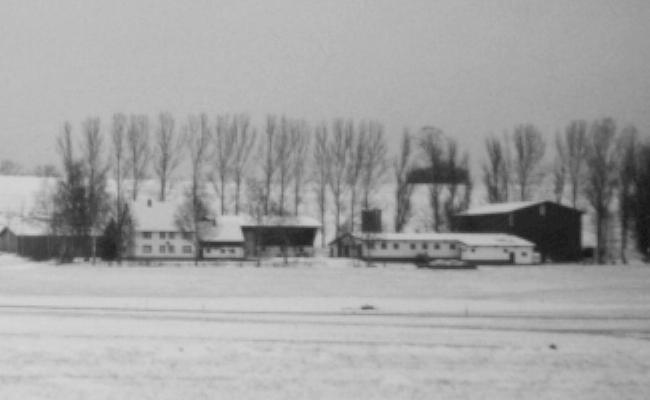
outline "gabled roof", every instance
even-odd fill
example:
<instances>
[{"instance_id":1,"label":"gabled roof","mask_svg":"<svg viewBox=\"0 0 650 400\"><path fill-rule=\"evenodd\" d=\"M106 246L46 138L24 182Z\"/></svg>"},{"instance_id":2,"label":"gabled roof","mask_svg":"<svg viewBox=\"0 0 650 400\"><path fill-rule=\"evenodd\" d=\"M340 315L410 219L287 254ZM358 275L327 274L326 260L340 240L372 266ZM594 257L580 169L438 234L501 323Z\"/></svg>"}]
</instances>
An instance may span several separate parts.
<instances>
[{"instance_id":1,"label":"gabled roof","mask_svg":"<svg viewBox=\"0 0 650 400\"><path fill-rule=\"evenodd\" d=\"M148 199L134 201L131 204L131 212L135 222L135 229L138 231L180 231L176 225L175 220L175 216L178 208L178 204L174 202L164 202Z\"/></svg>"},{"instance_id":2,"label":"gabled roof","mask_svg":"<svg viewBox=\"0 0 650 400\"><path fill-rule=\"evenodd\" d=\"M244 239L241 228L244 218L239 216L219 216L215 223L211 222L206 222L200 226L201 232L200 238L202 242L239 243L244 242Z\"/></svg>"},{"instance_id":3,"label":"gabled roof","mask_svg":"<svg viewBox=\"0 0 650 400\"><path fill-rule=\"evenodd\" d=\"M18 236L43 236L51 233L49 222L31 218L16 218L7 222L7 224L0 227L0 232L7 230Z\"/></svg>"}]
</instances>

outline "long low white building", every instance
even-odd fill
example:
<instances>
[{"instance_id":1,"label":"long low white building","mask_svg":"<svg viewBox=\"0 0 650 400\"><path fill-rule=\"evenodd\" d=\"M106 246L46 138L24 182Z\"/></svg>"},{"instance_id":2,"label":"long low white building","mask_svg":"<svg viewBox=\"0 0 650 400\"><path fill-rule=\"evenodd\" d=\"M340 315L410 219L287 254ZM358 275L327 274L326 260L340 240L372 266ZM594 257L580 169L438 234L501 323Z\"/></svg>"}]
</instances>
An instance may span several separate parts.
<instances>
[{"instance_id":1,"label":"long low white building","mask_svg":"<svg viewBox=\"0 0 650 400\"><path fill-rule=\"evenodd\" d=\"M448 233L349 233L341 236L329 243L330 256L337 257L348 257L386 261L412 261L424 256L433 259L461 260L478 264L531 264L535 262L534 249L535 245L531 242L512 235L502 234Z\"/></svg>"}]
</instances>

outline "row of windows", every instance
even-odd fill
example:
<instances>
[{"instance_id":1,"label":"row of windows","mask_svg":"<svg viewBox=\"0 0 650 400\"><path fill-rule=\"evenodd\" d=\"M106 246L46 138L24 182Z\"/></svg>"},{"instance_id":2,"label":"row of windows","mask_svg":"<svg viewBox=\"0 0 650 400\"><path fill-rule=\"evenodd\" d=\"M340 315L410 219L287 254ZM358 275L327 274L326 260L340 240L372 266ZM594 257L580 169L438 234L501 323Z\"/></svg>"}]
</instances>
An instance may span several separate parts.
<instances>
[{"instance_id":1,"label":"row of windows","mask_svg":"<svg viewBox=\"0 0 650 400\"><path fill-rule=\"evenodd\" d=\"M207 248L206 251L206 253L210 254L221 253L219 254L224 254L228 253L231 254L235 254L236 252L235 248L222 248L218 249L214 248L215 249Z\"/></svg>"},{"instance_id":2,"label":"row of windows","mask_svg":"<svg viewBox=\"0 0 650 400\"><path fill-rule=\"evenodd\" d=\"M429 250L429 243L421 243L419 248L423 250ZM432 244L432 249L439 250L444 246L439 243ZM418 245L419 244L415 243L408 244L410 249L414 250L418 249ZM389 245L385 242L381 242L379 245L381 249L387 249ZM375 242L369 242L367 246L371 250L375 249ZM449 250L456 250L456 244L454 243L449 243ZM392 248L396 250L400 249L400 243L393 243Z\"/></svg>"},{"instance_id":3,"label":"row of windows","mask_svg":"<svg viewBox=\"0 0 650 400\"><path fill-rule=\"evenodd\" d=\"M159 254L175 254L175 246L171 245L159 245ZM151 254L154 248L150 245L142 245L142 254ZM186 246L182 246L182 254L192 254L192 246Z\"/></svg>"},{"instance_id":4,"label":"row of windows","mask_svg":"<svg viewBox=\"0 0 650 400\"><path fill-rule=\"evenodd\" d=\"M161 239L175 239L176 236L176 232L158 232L158 237ZM186 240L192 240L193 236L194 235L190 232L186 232L181 234L181 237ZM142 232L142 237L145 239L151 239L153 236L153 232L152 232L144 231L146 232Z\"/></svg>"}]
</instances>

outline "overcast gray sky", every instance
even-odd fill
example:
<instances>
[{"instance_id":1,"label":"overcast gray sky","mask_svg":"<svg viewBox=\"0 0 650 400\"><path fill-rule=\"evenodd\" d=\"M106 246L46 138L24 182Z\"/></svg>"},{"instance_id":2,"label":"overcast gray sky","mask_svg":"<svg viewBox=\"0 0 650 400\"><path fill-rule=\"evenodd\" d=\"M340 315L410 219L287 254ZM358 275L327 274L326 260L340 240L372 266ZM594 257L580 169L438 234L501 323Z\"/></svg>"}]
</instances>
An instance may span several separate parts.
<instances>
[{"instance_id":1,"label":"overcast gray sky","mask_svg":"<svg viewBox=\"0 0 650 400\"><path fill-rule=\"evenodd\" d=\"M634 122L643 132L650 132L650 4L647 0L485 1L432 0L390 1L371 0L185 1L157 0L99 1L52 1L2 0L0 8L0 158L12 158L29 166L43 162L57 162L53 145L63 121L70 120L78 130L82 118L98 114L106 125L113 112L155 114L166 109L180 118L191 112L225 113L246 111L259 123L266 113L282 113L314 122L338 116L377 119L385 123L388 133L395 138L404 126L436 125L465 144L478 148L478 138L490 132L500 132L520 122L532 122L550 135L573 119L612 116L622 125Z\"/></svg>"}]
</instances>

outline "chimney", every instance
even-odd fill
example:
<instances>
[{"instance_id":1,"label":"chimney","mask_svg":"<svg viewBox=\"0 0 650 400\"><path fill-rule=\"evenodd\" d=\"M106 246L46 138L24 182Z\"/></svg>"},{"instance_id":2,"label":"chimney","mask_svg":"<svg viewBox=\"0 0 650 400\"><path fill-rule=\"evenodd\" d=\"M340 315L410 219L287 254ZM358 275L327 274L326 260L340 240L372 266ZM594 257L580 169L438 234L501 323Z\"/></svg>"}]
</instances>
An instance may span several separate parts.
<instances>
[{"instance_id":1,"label":"chimney","mask_svg":"<svg viewBox=\"0 0 650 400\"><path fill-rule=\"evenodd\" d=\"M381 213L381 209L366 209L362 211L362 233L380 233L382 230Z\"/></svg>"}]
</instances>

